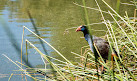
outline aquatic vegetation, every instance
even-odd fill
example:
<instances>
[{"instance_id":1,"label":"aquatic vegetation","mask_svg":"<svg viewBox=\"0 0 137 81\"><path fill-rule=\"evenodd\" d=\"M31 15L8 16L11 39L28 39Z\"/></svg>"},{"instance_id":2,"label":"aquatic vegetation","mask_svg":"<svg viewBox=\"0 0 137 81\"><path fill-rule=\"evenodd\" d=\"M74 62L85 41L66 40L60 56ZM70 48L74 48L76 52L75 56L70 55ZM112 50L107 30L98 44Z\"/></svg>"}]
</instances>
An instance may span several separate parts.
<instances>
[{"instance_id":1,"label":"aquatic vegetation","mask_svg":"<svg viewBox=\"0 0 137 81\"><path fill-rule=\"evenodd\" d=\"M21 75L23 76L26 75L30 77L35 80L65 80L69 81L82 80L98 80L102 81L107 80L112 80L131 81L135 81L137 78L137 30L136 25L137 27L136 8L135 10L134 17L128 17L128 12L125 13L127 14L123 17L118 14L118 11L116 11L112 8L103 0L102 1L112 11L106 11L108 15L110 15L114 21L112 23L110 20L106 20L103 14L105 12L101 10L101 9L97 1L95 0L96 3L98 7L98 11L100 12L103 19L103 23L105 24L107 28L106 35L106 39L109 43L111 50L113 46L114 47L118 53L118 57L114 57L114 62L113 62L109 60L105 63L100 54L98 59L97 60L93 53L89 50L89 46L85 46L81 48L81 54L78 54L74 52L70 52L78 58L79 58L80 62L72 62L69 60L60 52L53 46L42 38L41 37L36 31L36 33L32 31L28 28L24 26L23 27L23 34L25 33L24 30L26 30L33 34L35 36L44 43L45 43L51 48L60 56L63 58L63 61L59 59L50 56L46 54L41 52L38 48L27 39L25 39L26 55L27 57L28 46L29 46L36 50L40 55L45 65L44 68L31 68L28 66L19 62L15 62L11 60L8 56L4 55L4 56L12 62L19 67L19 71L20 71L25 75ZM90 28L91 24L93 24L89 22L88 13L86 10L87 8L85 2L85 0L83 0L84 7L83 5L82 7L84 8L85 12L85 18L86 26L87 24L89 30L95 31ZM103 74L99 71L97 71L101 69L97 67L102 64L105 68L105 72ZM30 75L39 75L40 73L40 76L45 76L45 78L35 77ZM45 67L49 64L51 65L52 69L48 69ZM22 35L22 47L23 45L24 39L24 35ZM74 29L76 27L71 28L67 29L67 33L68 33L70 29ZM53 69L55 76L51 73ZM11 77L13 74L9 77L9 81ZM110 54L114 52L110 51ZM107 57L111 59L111 56ZM22 52L21 54L21 59L22 57ZM92 32L89 33L92 35ZM53 60L55 61L51 61L51 59ZM97 53L99 54L98 50ZM25 69L22 68L26 67L25 68Z\"/></svg>"}]
</instances>

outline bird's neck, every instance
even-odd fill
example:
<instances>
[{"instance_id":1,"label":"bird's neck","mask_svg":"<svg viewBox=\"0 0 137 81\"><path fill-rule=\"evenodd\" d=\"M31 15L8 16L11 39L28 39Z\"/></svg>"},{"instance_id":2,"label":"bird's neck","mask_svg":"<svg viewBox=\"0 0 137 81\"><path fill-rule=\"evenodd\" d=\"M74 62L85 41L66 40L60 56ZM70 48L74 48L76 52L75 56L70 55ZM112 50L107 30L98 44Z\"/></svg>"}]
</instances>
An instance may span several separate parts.
<instances>
[{"instance_id":1,"label":"bird's neck","mask_svg":"<svg viewBox=\"0 0 137 81\"><path fill-rule=\"evenodd\" d=\"M84 36L86 41L87 41L90 47L92 52L94 53L93 48L93 46L91 38L89 34L85 34ZM92 37L93 37L93 36L92 35Z\"/></svg>"},{"instance_id":2,"label":"bird's neck","mask_svg":"<svg viewBox=\"0 0 137 81\"><path fill-rule=\"evenodd\" d=\"M86 30L83 31L84 35L84 36L90 33Z\"/></svg>"}]
</instances>

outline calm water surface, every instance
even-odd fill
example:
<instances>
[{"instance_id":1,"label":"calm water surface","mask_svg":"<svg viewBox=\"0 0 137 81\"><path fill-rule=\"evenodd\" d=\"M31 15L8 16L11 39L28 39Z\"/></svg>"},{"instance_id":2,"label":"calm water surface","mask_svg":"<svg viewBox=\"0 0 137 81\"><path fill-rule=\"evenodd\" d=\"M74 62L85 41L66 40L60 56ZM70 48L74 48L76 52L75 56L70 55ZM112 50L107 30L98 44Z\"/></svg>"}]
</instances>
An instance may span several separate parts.
<instances>
[{"instance_id":1,"label":"calm water surface","mask_svg":"<svg viewBox=\"0 0 137 81\"><path fill-rule=\"evenodd\" d=\"M23 25L34 31L34 29L32 23L31 23L27 13L28 9L29 10L41 35L44 39L52 45L64 55L68 59L75 62L75 61L79 61L75 56L71 54L71 51L80 54L80 50L82 46L84 46L88 45L86 41L82 38L80 37L83 37L82 33L76 33L74 29L69 30L69 33L65 34L64 35L64 30L68 28L75 27L84 24L84 14L82 8L77 6L72 3L75 2L79 4L82 4L80 0L0 0L0 16L1 20L0 27L0 66L1 64L0 71L0 81L7 81L11 73L17 74L21 74L16 70L20 69L14 64L2 55L3 54L7 55L8 57L14 61L19 61L20 63L20 53L15 50L15 47L11 44L16 43L19 47L21 46L21 42L23 29L22 27ZM33 48L29 47L28 53L29 61L33 67L40 66L38 65L43 65L43 63L40 56ZM100 12L94 10L88 9L90 23L97 23L102 22L102 18L101 17ZM25 29L24 39L28 39L30 41L43 52L43 50L38 39L36 37L26 30ZM133 12L135 8L134 6L120 5L120 13L123 17L125 15L125 11L128 11L129 16L133 16ZM59 59L64 60L60 57L59 57L57 53L52 50L49 46L45 44L45 47L47 51L48 55L55 57ZM92 25L92 29L99 30L106 30L106 29L105 25L101 24L99 25ZM94 0L86 0L87 7L88 6L93 8L97 8L96 4ZM18 75L13 75L11 79L11 81L19 81L23 79ZM116 0L104 0L107 1L115 10L116 6ZM108 9L101 0L99 2L99 3L102 9L106 11L108 11ZM93 34L97 36L101 36L105 35L105 32L101 32L93 31ZM112 19L108 14L104 14L106 19ZM15 41L11 43L10 36L12 40L13 39L12 34L14 35L14 39L18 42L15 42ZM25 41L23 49L24 53L23 56L25 56ZM132 0L130 0L121 0L121 2L128 2ZM8 30L5 30L6 27L8 27ZM31 81L31 79L28 79L28 81ZM11 32L7 31L10 30Z\"/></svg>"}]
</instances>

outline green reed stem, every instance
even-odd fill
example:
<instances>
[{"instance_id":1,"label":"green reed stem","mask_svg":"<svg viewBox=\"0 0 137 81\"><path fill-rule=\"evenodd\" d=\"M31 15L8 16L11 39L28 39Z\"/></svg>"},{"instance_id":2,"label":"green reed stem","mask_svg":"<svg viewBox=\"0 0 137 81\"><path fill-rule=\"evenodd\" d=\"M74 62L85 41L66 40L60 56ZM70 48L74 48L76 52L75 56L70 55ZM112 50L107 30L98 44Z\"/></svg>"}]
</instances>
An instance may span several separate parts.
<instances>
[{"instance_id":1,"label":"green reed stem","mask_svg":"<svg viewBox=\"0 0 137 81\"><path fill-rule=\"evenodd\" d=\"M90 31L91 28L89 24L90 24L88 14L86 7L84 7L84 10L87 24L88 28L88 31L92 42L92 46L93 44L92 31ZM98 81L99 79L98 68L97 57L97 53L93 45L93 50L94 52L96 65L97 71ZM85 0L82 0L83 4L83 6L86 6ZM91 49L92 49L92 48L91 47Z\"/></svg>"},{"instance_id":2,"label":"green reed stem","mask_svg":"<svg viewBox=\"0 0 137 81\"><path fill-rule=\"evenodd\" d=\"M116 7L116 12L119 13L120 4L120 0L117 0ZM118 19L117 15L116 17L116 21Z\"/></svg>"},{"instance_id":3,"label":"green reed stem","mask_svg":"<svg viewBox=\"0 0 137 81\"><path fill-rule=\"evenodd\" d=\"M49 46L55 51L58 53L56 54L58 54L70 64L73 65L69 60L65 57L56 49L49 43L39 36L26 27L24 25L25 30L26 29L33 34L44 42Z\"/></svg>"},{"instance_id":4,"label":"green reed stem","mask_svg":"<svg viewBox=\"0 0 137 81\"><path fill-rule=\"evenodd\" d=\"M30 41L26 40L38 53L51 64L52 67L57 71L59 75L61 75L62 78L66 81L71 81L63 74L65 73L61 73L63 72L52 62L50 60L46 55L41 52L38 48L33 45Z\"/></svg>"},{"instance_id":5,"label":"green reed stem","mask_svg":"<svg viewBox=\"0 0 137 81\"><path fill-rule=\"evenodd\" d=\"M21 71L23 71L26 75L30 77L36 81L38 80L38 79L32 76L25 70L12 60L10 58L3 54L3 56L4 56L10 61L15 64L15 65L21 69Z\"/></svg>"},{"instance_id":6,"label":"green reed stem","mask_svg":"<svg viewBox=\"0 0 137 81\"><path fill-rule=\"evenodd\" d=\"M28 65L28 49L27 40L26 43L26 62Z\"/></svg>"},{"instance_id":7,"label":"green reed stem","mask_svg":"<svg viewBox=\"0 0 137 81\"><path fill-rule=\"evenodd\" d=\"M10 80L13 75L13 73L12 73L9 78L8 81L10 81Z\"/></svg>"},{"instance_id":8,"label":"green reed stem","mask_svg":"<svg viewBox=\"0 0 137 81\"><path fill-rule=\"evenodd\" d=\"M21 63L22 63L23 51L23 46L24 34L24 27L23 30L22 36L21 49ZM23 75L22 75L22 79L23 79ZM22 64L21 67L22 69ZM21 73L22 74L22 71Z\"/></svg>"}]
</instances>

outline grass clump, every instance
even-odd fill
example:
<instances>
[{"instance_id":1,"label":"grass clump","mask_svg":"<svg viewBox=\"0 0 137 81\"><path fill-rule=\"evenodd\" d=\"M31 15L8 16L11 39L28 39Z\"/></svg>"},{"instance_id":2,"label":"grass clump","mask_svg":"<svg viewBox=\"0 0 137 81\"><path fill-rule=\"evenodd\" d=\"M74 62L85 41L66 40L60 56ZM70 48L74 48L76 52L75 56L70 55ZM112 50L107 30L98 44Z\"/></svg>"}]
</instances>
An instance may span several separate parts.
<instances>
[{"instance_id":1,"label":"grass clump","mask_svg":"<svg viewBox=\"0 0 137 81\"><path fill-rule=\"evenodd\" d=\"M83 47L81 51L81 54L79 54L72 52L70 52L80 58L81 62L74 63L70 61L65 57L55 48L53 46L38 35L26 27L25 26L23 27L24 29L29 31L30 32L49 46L55 51L56 51L58 55L62 57L65 61L58 59L52 57L43 53L28 40L26 38L26 49L28 45L35 49L41 56L41 58L47 61L53 68L56 76L54 76L51 74L47 74L48 69L44 68L40 69L36 68L29 68L29 67L18 62L13 62L11 59L4 55L6 57L12 62L18 66L24 74L30 77L35 80L63 80L67 81L84 80L98 80L102 81L107 80L112 80L131 81L136 81L137 77L137 27L136 8L135 10L134 17L128 17L128 13L126 11L126 16L123 17L121 16L103 0L102 0L111 11L106 12L111 16L114 21L112 24L109 20L106 20L101 9L97 1L98 0L95 0L96 3L98 7L98 11L100 12L103 19L103 22L106 26L108 30L107 30L106 34L107 38L105 39L109 41L110 46L115 48L118 54L118 58L114 57L115 62L108 61L106 64L100 55L100 58L102 59L94 59L96 58L92 52L88 49L88 46ZM31 69L34 71L33 73L40 73L40 74L45 76L45 78L42 78L31 76L32 72L31 74L27 69ZM88 14L86 10L85 0L83 0L83 2L85 11L87 23L90 29L90 24L88 18ZM106 69L104 73L105 74L101 74L98 70L100 69L98 67L99 65L103 65ZM53 59L56 61L58 61L58 63L55 63L50 60ZM26 67L26 69L23 69L23 67ZM46 68L46 63L44 63L45 65ZM21 64L21 67L18 65ZM84 52L83 54L83 50L85 50ZM9 79L10 80L12 74Z\"/></svg>"}]
</instances>

